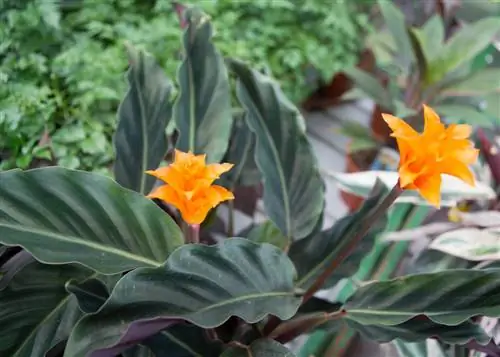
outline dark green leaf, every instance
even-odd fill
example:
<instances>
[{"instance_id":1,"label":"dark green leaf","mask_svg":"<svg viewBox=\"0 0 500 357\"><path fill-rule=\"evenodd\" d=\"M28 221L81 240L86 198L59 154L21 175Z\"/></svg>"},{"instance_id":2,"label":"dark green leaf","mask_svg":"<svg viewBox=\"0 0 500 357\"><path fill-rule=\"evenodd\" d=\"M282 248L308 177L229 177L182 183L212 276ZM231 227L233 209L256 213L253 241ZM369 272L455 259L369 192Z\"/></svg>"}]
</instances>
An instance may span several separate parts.
<instances>
[{"instance_id":1,"label":"dark green leaf","mask_svg":"<svg viewBox=\"0 0 500 357\"><path fill-rule=\"evenodd\" d=\"M165 132L167 124L171 117L171 106L170 97L172 89L172 84L156 61L153 56L143 51L139 51L130 46L127 46L130 67L127 73L129 88L127 93L122 101L118 110L118 124L114 139L116 155L114 170L116 181L125 187L143 194L148 194L154 185L155 179L144 172L147 170L157 169L167 150L167 142Z\"/></svg>"},{"instance_id":2,"label":"dark green leaf","mask_svg":"<svg viewBox=\"0 0 500 357\"><path fill-rule=\"evenodd\" d=\"M290 259L293 261L298 272L298 278L296 285L302 289L307 289L324 270L330 265L333 260L338 259L338 255L346 246L350 244L351 240L357 233L360 227L360 223L370 216L387 194L387 189L383 189L382 185L377 185L374 190L372 197L366 200L358 212L347 216L337 221L332 228L314 235L312 235L302 240L292 243L289 253ZM341 279L355 274L361 261L373 246L376 237L385 227L387 221L387 217L385 217L375 224L356 249L338 268L327 282L325 287L333 285Z\"/></svg>"},{"instance_id":3,"label":"dark green leaf","mask_svg":"<svg viewBox=\"0 0 500 357\"><path fill-rule=\"evenodd\" d=\"M354 82L354 84L383 108L387 110L392 112L394 108L394 104L390 94L382 85L377 78L366 72L355 67L349 67L344 70L345 74Z\"/></svg>"},{"instance_id":4,"label":"dark green leaf","mask_svg":"<svg viewBox=\"0 0 500 357\"><path fill-rule=\"evenodd\" d=\"M229 79L224 61L212 43L212 27L207 16L194 8L188 10L186 15L189 25L185 32L183 41L185 52L185 57L178 71L178 80L180 88L180 93L174 106L174 115L179 132L179 137L176 145L178 149L186 152L191 151L197 154L207 154L208 162L219 162L226 152L230 136L232 122Z\"/></svg>"},{"instance_id":5,"label":"dark green leaf","mask_svg":"<svg viewBox=\"0 0 500 357\"><path fill-rule=\"evenodd\" d=\"M372 324L361 323L357 321L349 319L347 321L348 325L358 331L367 338L383 343L389 342L397 338L407 342L414 342L421 341L428 338L437 338L442 341L451 344L464 344L473 341L475 341L483 345L489 342L490 338L487 334L478 324L468 321L452 326L438 324L422 316L418 316L414 318L399 324L392 325L387 325L382 323Z\"/></svg>"},{"instance_id":6,"label":"dark green leaf","mask_svg":"<svg viewBox=\"0 0 500 357\"><path fill-rule=\"evenodd\" d=\"M259 321L269 314L275 315L282 319L289 319L295 314L302 300L295 296L293 282L295 271L292 263L284 253L274 246L267 244L257 244L241 238L230 238L215 246L195 245L185 245L176 250L161 268L140 268L129 273L118 282L109 299L97 314L84 317L75 328L69 340L65 357L85 357L90 352L108 348L117 344L123 336L124 331L129 331L134 323L143 330L147 325L151 326L151 335L164 328L163 324L167 324L175 319L183 319L205 328L212 328L220 325L231 316L237 316L250 323Z\"/></svg>"},{"instance_id":7,"label":"dark green leaf","mask_svg":"<svg viewBox=\"0 0 500 357\"><path fill-rule=\"evenodd\" d=\"M405 21L405 16L396 6L392 1L380 0L378 2L379 7L384 19L385 23L394 39L397 50L397 54L396 58L403 70L406 72L414 61L414 56Z\"/></svg>"},{"instance_id":8,"label":"dark green leaf","mask_svg":"<svg viewBox=\"0 0 500 357\"><path fill-rule=\"evenodd\" d=\"M286 99L276 83L269 78L255 71L250 69L240 62L232 61L231 65L238 78L237 89L238 98L247 112L246 118L248 125L256 137L256 148L255 159L263 177L264 192L263 197L265 208L270 218L279 228L284 235L291 239L300 239L306 237L315 227L323 212L325 186L317 166L317 161L305 134L305 124L297 109Z\"/></svg>"},{"instance_id":9,"label":"dark green leaf","mask_svg":"<svg viewBox=\"0 0 500 357\"><path fill-rule=\"evenodd\" d=\"M74 278L66 283L66 288L68 292L73 294L76 298L80 309L85 313L94 313L102 306L109 296L109 292L107 287L100 279L94 278L82 282L78 282Z\"/></svg>"},{"instance_id":10,"label":"dark green leaf","mask_svg":"<svg viewBox=\"0 0 500 357\"><path fill-rule=\"evenodd\" d=\"M364 325L378 325L391 326L400 324L413 318L418 315L424 315L437 324L457 325L474 316L482 315L492 317L500 317L500 269L477 270L457 269L431 273L411 275L397 278L387 281L373 282L366 285L357 290L344 306L348 319Z\"/></svg>"},{"instance_id":11,"label":"dark green leaf","mask_svg":"<svg viewBox=\"0 0 500 357\"><path fill-rule=\"evenodd\" d=\"M181 245L183 241L182 234L175 222L151 201L138 193L127 190L108 178L100 175L54 167L26 171L14 170L0 173L0 242L9 245L21 245L37 259L46 263L55 264L77 262L105 274L113 274L139 267L152 266L160 266L174 249Z\"/></svg>"},{"instance_id":12,"label":"dark green leaf","mask_svg":"<svg viewBox=\"0 0 500 357\"><path fill-rule=\"evenodd\" d=\"M220 357L295 357L295 355L287 348L281 344L273 340L269 339L261 339L257 340L247 347L233 347L226 350Z\"/></svg>"},{"instance_id":13,"label":"dark green leaf","mask_svg":"<svg viewBox=\"0 0 500 357\"><path fill-rule=\"evenodd\" d=\"M457 32L453 36L445 45L436 56L429 64L427 74L425 79L427 84L431 84L441 80L449 73L455 70L465 63L472 59L487 47L492 41L494 36L500 29L500 18L496 17L488 17L480 20L470 25L466 25Z\"/></svg>"},{"instance_id":14,"label":"dark green leaf","mask_svg":"<svg viewBox=\"0 0 500 357\"><path fill-rule=\"evenodd\" d=\"M46 352L60 342L67 338L72 328L81 316L76 300L71 294L66 291L64 285L70 279L81 281L91 278L95 275L92 271L82 267L70 265L56 266L43 265L34 261L19 272L4 290L0 291L0 355L11 357L21 357L44 356Z\"/></svg>"},{"instance_id":15,"label":"dark green leaf","mask_svg":"<svg viewBox=\"0 0 500 357\"><path fill-rule=\"evenodd\" d=\"M169 356L182 357L218 357L221 352L221 343L208 340L205 330L197 326L185 323L180 323L160 332L154 336L149 338L142 343L155 353L157 357Z\"/></svg>"},{"instance_id":16,"label":"dark green leaf","mask_svg":"<svg viewBox=\"0 0 500 357\"><path fill-rule=\"evenodd\" d=\"M290 242L288 238L284 236L278 228L274 223L270 221L266 221L256 226L248 233L247 238L252 241L258 243L269 243L283 250L288 247Z\"/></svg>"},{"instance_id":17,"label":"dark green leaf","mask_svg":"<svg viewBox=\"0 0 500 357\"><path fill-rule=\"evenodd\" d=\"M23 250L21 250L15 254L11 257L4 263L0 265L0 290L3 290L10 282L15 275L27 265L35 261L31 254Z\"/></svg>"},{"instance_id":18,"label":"dark green leaf","mask_svg":"<svg viewBox=\"0 0 500 357\"><path fill-rule=\"evenodd\" d=\"M122 353L123 357L161 357L161 355L157 355L147 346L141 345L137 345L130 348Z\"/></svg>"}]
</instances>

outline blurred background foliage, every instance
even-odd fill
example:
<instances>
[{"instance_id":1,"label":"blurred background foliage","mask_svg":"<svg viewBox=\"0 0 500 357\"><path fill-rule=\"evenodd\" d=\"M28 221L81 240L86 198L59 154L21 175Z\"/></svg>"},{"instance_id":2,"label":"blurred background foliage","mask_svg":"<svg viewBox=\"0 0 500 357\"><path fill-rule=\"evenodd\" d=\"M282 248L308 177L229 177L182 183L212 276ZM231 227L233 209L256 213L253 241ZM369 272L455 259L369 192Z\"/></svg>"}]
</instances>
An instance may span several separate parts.
<instances>
[{"instance_id":1,"label":"blurred background foliage","mask_svg":"<svg viewBox=\"0 0 500 357\"><path fill-rule=\"evenodd\" d=\"M128 66L122 42L128 41L151 52L166 70L168 75L174 80L180 47L179 36L181 29L171 1L107 0L0 0L0 143L0 169L36 167L42 159L65 167L107 173L113 156L111 138L116 122L116 109L125 89L124 72ZM222 53L248 61L254 66L271 72L280 82L287 94L296 101L303 99L322 82L328 82L335 72L356 62L366 31L370 31L367 15L359 8L361 1L285 0L193 0L188 3L198 6L212 16L216 31L215 42Z\"/></svg>"}]
</instances>

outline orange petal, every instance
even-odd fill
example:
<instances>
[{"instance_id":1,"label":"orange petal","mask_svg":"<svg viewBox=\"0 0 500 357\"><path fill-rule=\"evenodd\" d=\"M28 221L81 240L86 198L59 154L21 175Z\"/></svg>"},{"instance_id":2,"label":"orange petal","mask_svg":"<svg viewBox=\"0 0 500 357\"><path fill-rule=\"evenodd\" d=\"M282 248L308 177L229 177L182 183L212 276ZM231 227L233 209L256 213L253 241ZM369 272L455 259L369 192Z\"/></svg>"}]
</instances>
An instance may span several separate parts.
<instances>
[{"instance_id":1,"label":"orange petal","mask_svg":"<svg viewBox=\"0 0 500 357\"><path fill-rule=\"evenodd\" d=\"M470 125L462 124L450 124L446 130L447 134L448 134L448 138L455 139L465 139L469 138L472 132L472 128Z\"/></svg>"},{"instance_id":2,"label":"orange petal","mask_svg":"<svg viewBox=\"0 0 500 357\"><path fill-rule=\"evenodd\" d=\"M145 171L145 173L155 177L156 178L165 182L165 178L170 170L170 167L161 167L155 170L149 170Z\"/></svg>"},{"instance_id":3,"label":"orange petal","mask_svg":"<svg viewBox=\"0 0 500 357\"><path fill-rule=\"evenodd\" d=\"M149 198L156 198L166 202L176 207L181 213L186 210L186 200L182 196L178 194L178 192L168 185L164 185L159 187L147 196Z\"/></svg>"},{"instance_id":4,"label":"orange petal","mask_svg":"<svg viewBox=\"0 0 500 357\"><path fill-rule=\"evenodd\" d=\"M458 160L451 159L447 159L440 163L439 167L442 173L454 176L473 186L475 185L474 175L467 165L462 162Z\"/></svg>"},{"instance_id":5,"label":"orange petal","mask_svg":"<svg viewBox=\"0 0 500 357\"><path fill-rule=\"evenodd\" d=\"M436 112L431 108L424 104L423 106L424 112L424 121L425 119L424 127L424 131L423 135L424 135L428 138L435 140L439 139L439 138L445 131L445 127L441 122L440 118Z\"/></svg>"},{"instance_id":6,"label":"orange petal","mask_svg":"<svg viewBox=\"0 0 500 357\"><path fill-rule=\"evenodd\" d=\"M384 120L388 125L393 132L393 136L404 137L414 137L419 134L408 124L403 120L390 114L382 113L382 116Z\"/></svg>"},{"instance_id":7,"label":"orange petal","mask_svg":"<svg viewBox=\"0 0 500 357\"><path fill-rule=\"evenodd\" d=\"M206 169L208 178L209 177L213 177L216 179L220 177L223 173L227 172L232 169L234 165L229 163L223 163L221 164L211 164L207 165Z\"/></svg>"},{"instance_id":8,"label":"orange petal","mask_svg":"<svg viewBox=\"0 0 500 357\"><path fill-rule=\"evenodd\" d=\"M465 164L472 164L476 162L478 158L479 153L479 149L475 149L471 147L469 148L455 151L454 153L454 157L458 160Z\"/></svg>"},{"instance_id":9,"label":"orange petal","mask_svg":"<svg viewBox=\"0 0 500 357\"><path fill-rule=\"evenodd\" d=\"M431 204L438 208L440 207L441 191L440 193L441 187L441 177L439 173L431 175L427 175L419 177L414 183L422 197L426 200Z\"/></svg>"}]
</instances>

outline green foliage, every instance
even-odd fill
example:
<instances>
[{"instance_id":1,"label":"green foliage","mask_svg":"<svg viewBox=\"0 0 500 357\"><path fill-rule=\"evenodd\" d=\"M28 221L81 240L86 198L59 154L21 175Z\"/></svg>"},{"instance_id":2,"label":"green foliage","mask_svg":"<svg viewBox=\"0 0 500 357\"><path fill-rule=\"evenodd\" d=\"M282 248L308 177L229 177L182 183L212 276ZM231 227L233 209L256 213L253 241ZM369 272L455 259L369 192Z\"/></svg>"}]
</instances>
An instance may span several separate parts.
<instances>
[{"instance_id":1,"label":"green foliage","mask_svg":"<svg viewBox=\"0 0 500 357\"><path fill-rule=\"evenodd\" d=\"M134 0L66 0L56 1L34 0L24 1L0 0L0 134L0 169L26 168L38 165L41 159L65 167L94 171L109 174L114 158L111 138L116 127L116 108L125 91L125 84L121 75L127 67L126 58L123 54L123 44L125 40L145 48L153 54L169 78L175 79L181 49L179 21L170 1L164 0L145 2ZM342 67L354 63L362 41L360 34L367 28L366 15L357 13L350 2L338 1L331 3L316 0L300 1L247 0L235 2L228 0L192 0L213 17L217 32L214 40L221 53L246 60L260 68L270 68L289 95L298 101L317 85L317 80L308 80L308 68L313 66L320 74L320 78L327 80ZM49 134L51 142L40 141L44 134Z\"/></svg>"},{"instance_id":2,"label":"green foliage","mask_svg":"<svg viewBox=\"0 0 500 357\"><path fill-rule=\"evenodd\" d=\"M394 244L387 252L377 238L386 225L386 213L400 192L398 187L387 193L382 184L376 184L361 209L323 230L324 183L298 111L288 100L274 80L234 59L224 62L210 40L211 25L207 16L197 9L187 10L186 52L180 62L185 64L185 73L179 75L177 86L189 95L172 98L173 85L162 73L152 55L131 45L129 49L128 89L121 102L115 148L121 167L115 171L115 181L96 173L57 167L0 172L0 244L0 339L0 353L7 357L49 356L66 357L111 356L127 357L148 356L271 356L294 357L285 344L299 336L317 330L359 332L377 341L420 341L433 337L455 346L466 343L491 347L491 336L471 319L477 316L500 317L498 268L432 271L386 280L397 268L389 267L379 274L356 274L357 284L352 277L366 254L372 262L391 252L400 260L408 245ZM267 221L235 236L221 222L221 212L215 208L200 226L185 223L171 205L175 199L158 202L144 196L155 183L145 182L144 170L159 164L169 142L178 149L213 150L212 160L219 162L234 158L237 172L219 181L237 192L243 183L255 190L262 186ZM205 194L213 176L212 165L204 176L186 162L191 177L174 176L181 171L177 165L166 168L169 193L185 197L184 205L196 203L191 197ZM334 286L346 277L352 283L347 291L330 301L313 296L320 288ZM235 200L224 204L229 215L253 199L235 194ZM232 112L229 100L231 89L226 80L237 87L237 99L243 111ZM209 100L199 93L209 93L211 88L215 99ZM167 132L167 125L175 122L174 132ZM226 119L215 123L215 113ZM206 126L217 126L218 130L204 130ZM203 83L200 89L192 83Z\"/></svg>"},{"instance_id":3,"label":"green foliage","mask_svg":"<svg viewBox=\"0 0 500 357\"><path fill-rule=\"evenodd\" d=\"M500 29L500 17L487 17L470 24L464 24L448 38L445 39L446 25L443 19L437 14L432 17L421 27L408 27L403 14L393 2L380 0L379 5L386 28L375 33L368 41L377 59L377 64L389 79L387 86L381 86L382 79L354 68L346 70L347 74L364 94L374 100L384 111L406 119L415 127L422 121L417 114L421 111L422 104L430 105L447 121L465 123L478 127L490 127L499 125L498 116L483 110L480 104L489 94L498 92L498 75L493 68L487 68L475 70L472 65L476 57L492 44L495 35Z\"/></svg>"}]
</instances>

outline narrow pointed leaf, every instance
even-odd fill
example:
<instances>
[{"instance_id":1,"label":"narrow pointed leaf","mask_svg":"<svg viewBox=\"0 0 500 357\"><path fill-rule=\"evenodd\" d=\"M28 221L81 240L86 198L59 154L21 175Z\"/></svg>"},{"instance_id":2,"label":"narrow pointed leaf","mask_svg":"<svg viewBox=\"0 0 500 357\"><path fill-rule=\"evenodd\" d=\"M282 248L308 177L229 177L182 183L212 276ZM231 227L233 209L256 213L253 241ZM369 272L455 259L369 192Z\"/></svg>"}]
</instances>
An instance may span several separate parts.
<instances>
[{"instance_id":1,"label":"narrow pointed leaf","mask_svg":"<svg viewBox=\"0 0 500 357\"><path fill-rule=\"evenodd\" d=\"M82 315L79 309L75 298L65 290L65 283L70 279L76 279L80 281L91 278L96 274L88 269L75 265L53 266L43 265L37 262L33 262L20 271L5 289L0 292L0 356L21 357L44 356L46 352L60 342L66 339L74 325Z\"/></svg>"},{"instance_id":2,"label":"narrow pointed leaf","mask_svg":"<svg viewBox=\"0 0 500 357\"><path fill-rule=\"evenodd\" d=\"M287 348L281 344L273 340L269 339L261 339L257 340L247 347L233 347L226 350L220 357L250 357L248 356L257 357L295 357L295 355Z\"/></svg>"},{"instance_id":3,"label":"narrow pointed leaf","mask_svg":"<svg viewBox=\"0 0 500 357\"><path fill-rule=\"evenodd\" d=\"M290 319L296 312L302 300L294 295L293 279L296 273L293 265L286 255L277 248L268 244L257 244L241 238L231 238L215 246L195 245L185 245L176 250L161 268L140 268L129 273L120 280L113 291L110 298L97 314L84 317L75 328L69 340L65 357L85 357L93 352L116 345L132 326L157 326L150 329L151 335L165 328L164 324L174 320L183 319L205 328L212 328L220 325L232 316L237 316L250 323L259 321L269 314L275 315L282 319ZM141 338L149 337L142 333ZM136 335L136 342L140 341Z\"/></svg>"},{"instance_id":4,"label":"narrow pointed leaf","mask_svg":"<svg viewBox=\"0 0 500 357\"><path fill-rule=\"evenodd\" d=\"M172 84L156 61L153 56L143 51L139 51L130 46L127 46L130 67L127 73L129 88L127 93L122 101L118 110L118 124L114 139L116 158L114 166L114 174L117 182L125 187L143 194L149 194L154 184L155 180L152 176L146 175L145 170L157 169L167 150L167 143L165 129L171 117L171 104L170 97L172 89Z\"/></svg>"},{"instance_id":5,"label":"narrow pointed leaf","mask_svg":"<svg viewBox=\"0 0 500 357\"><path fill-rule=\"evenodd\" d=\"M275 82L268 77L247 67L240 62L231 61L232 68L238 78L237 89L238 98L247 112L246 118L248 125L255 135L256 139L256 148L255 159L263 177L264 192L263 197L265 208L270 218L278 227L287 238L300 239L311 233L319 220L323 211L325 186L318 169L317 162L311 146L306 137L304 121L297 109L288 101Z\"/></svg>"},{"instance_id":6,"label":"narrow pointed leaf","mask_svg":"<svg viewBox=\"0 0 500 357\"><path fill-rule=\"evenodd\" d=\"M380 203L384 198L388 191L380 184L374 192L372 197L366 201L358 212L347 216L337 221L334 226L327 230L292 243L289 253L290 258L293 262L298 272L298 278L296 284L300 289L307 289L324 270L330 265L332 261L339 258L339 254L350 242L360 227L359 223L364 221ZM374 225L354 252L348 257L344 261L327 281L325 287L333 285L343 278L346 278L356 273L362 260L374 245L376 236L384 229L387 222L387 215Z\"/></svg>"},{"instance_id":7,"label":"narrow pointed leaf","mask_svg":"<svg viewBox=\"0 0 500 357\"><path fill-rule=\"evenodd\" d=\"M478 55L482 51L491 43L494 37L500 30L500 17L486 17L472 24L467 25L461 28L445 45L440 51L438 55L429 63L428 70L425 78L427 83L431 84L441 80L449 73L455 70Z\"/></svg>"},{"instance_id":8,"label":"narrow pointed leaf","mask_svg":"<svg viewBox=\"0 0 500 357\"><path fill-rule=\"evenodd\" d=\"M347 318L361 324L367 324L393 326L409 320L418 315L424 315L437 324L457 325L468 320L470 317L482 315L492 317L500 317L500 270L496 269L482 270L473 270L457 269L431 273L411 275L385 281L370 283L358 289L343 307L347 312Z\"/></svg>"},{"instance_id":9,"label":"narrow pointed leaf","mask_svg":"<svg viewBox=\"0 0 500 357\"><path fill-rule=\"evenodd\" d=\"M227 71L222 57L212 43L212 26L207 16L195 8L186 10L186 17L188 25L183 38L184 52L185 57L178 71L178 80L180 88L180 93L174 106L174 115L176 122L176 126L180 133L176 146L180 151L191 151L197 154L207 154L208 162L219 162L227 150L231 129L232 117L231 112L230 89Z\"/></svg>"},{"instance_id":10,"label":"narrow pointed leaf","mask_svg":"<svg viewBox=\"0 0 500 357\"><path fill-rule=\"evenodd\" d=\"M181 245L183 241L182 234L175 222L151 201L138 193L125 189L109 178L95 174L54 167L26 171L14 170L0 173L0 242L7 245L21 245L38 260L50 264L59 264L76 262L105 274L114 274L139 267L160 266L174 249Z\"/></svg>"}]
</instances>

